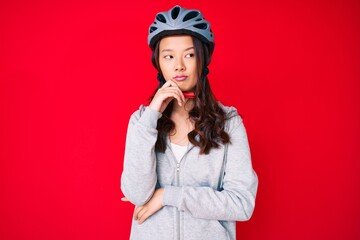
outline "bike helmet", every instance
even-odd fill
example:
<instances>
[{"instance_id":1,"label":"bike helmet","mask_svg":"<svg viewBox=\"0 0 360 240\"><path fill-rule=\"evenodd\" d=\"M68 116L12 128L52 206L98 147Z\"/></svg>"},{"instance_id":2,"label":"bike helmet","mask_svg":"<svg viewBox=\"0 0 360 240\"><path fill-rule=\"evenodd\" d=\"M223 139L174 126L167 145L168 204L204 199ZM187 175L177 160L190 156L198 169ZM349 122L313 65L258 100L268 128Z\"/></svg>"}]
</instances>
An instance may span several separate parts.
<instances>
[{"instance_id":1,"label":"bike helmet","mask_svg":"<svg viewBox=\"0 0 360 240\"><path fill-rule=\"evenodd\" d=\"M158 40L165 36L173 35L188 34L196 37L209 46L210 55L213 53L214 47L214 36L210 28L210 23L206 21L200 11L191 9L191 10L186 9L181 7L177 5L173 7L173 8L166 12L160 12L156 15L155 20L149 27L148 44L153 51Z\"/></svg>"}]
</instances>

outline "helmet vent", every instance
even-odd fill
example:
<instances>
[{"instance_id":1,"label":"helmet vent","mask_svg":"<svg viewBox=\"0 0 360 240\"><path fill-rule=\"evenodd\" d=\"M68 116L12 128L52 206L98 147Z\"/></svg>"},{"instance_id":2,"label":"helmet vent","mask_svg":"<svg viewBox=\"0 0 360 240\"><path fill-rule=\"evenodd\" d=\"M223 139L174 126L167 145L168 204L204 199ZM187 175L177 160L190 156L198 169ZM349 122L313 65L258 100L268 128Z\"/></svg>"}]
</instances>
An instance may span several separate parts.
<instances>
[{"instance_id":1,"label":"helmet vent","mask_svg":"<svg viewBox=\"0 0 360 240\"><path fill-rule=\"evenodd\" d=\"M183 22L185 22L198 16L199 14L199 12L197 11L192 11L188 13L187 13L183 19Z\"/></svg>"},{"instance_id":2,"label":"helmet vent","mask_svg":"<svg viewBox=\"0 0 360 240\"><path fill-rule=\"evenodd\" d=\"M171 12L171 16L173 20L174 19L175 20L178 16L180 11L180 7L176 6L178 7L173 8Z\"/></svg>"},{"instance_id":3,"label":"helmet vent","mask_svg":"<svg viewBox=\"0 0 360 240\"><path fill-rule=\"evenodd\" d=\"M166 19L165 19L164 15L160 14L159 13L156 17L157 20L163 23L166 23Z\"/></svg>"},{"instance_id":4,"label":"helmet vent","mask_svg":"<svg viewBox=\"0 0 360 240\"><path fill-rule=\"evenodd\" d=\"M156 30L157 30L157 27L152 26L151 28L150 26L150 33L151 33Z\"/></svg>"},{"instance_id":5,"label":"helmet vent","mask_svg":"<svg viewBox=\"0 0 360 240\"><path fill-rule=\"evenodd\" d=\"M208 26L209 25L205 23L201 23L199 24L195 24L194 27L200 29L206 30Z\"/></svg>"}]
</instances>

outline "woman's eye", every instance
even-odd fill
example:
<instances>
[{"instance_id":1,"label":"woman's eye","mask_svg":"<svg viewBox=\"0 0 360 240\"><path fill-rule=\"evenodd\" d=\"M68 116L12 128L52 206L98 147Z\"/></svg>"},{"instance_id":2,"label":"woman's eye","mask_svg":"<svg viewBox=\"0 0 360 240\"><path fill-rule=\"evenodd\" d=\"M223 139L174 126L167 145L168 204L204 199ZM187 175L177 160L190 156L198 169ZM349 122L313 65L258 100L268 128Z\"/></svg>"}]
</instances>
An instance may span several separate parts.
<instances>
[{"instance_id":1,"label":"woman's eye","mask_svg":"<svg viewBox=\"0 0 360 240\"><path fill-rule=\"evenodd\" d=\"M188 55L187 53L185 57L190 58L194 57L196 55L193 53L189 53Z\"/></svg>"},{"instance_id":2,"label":"woman's eye","mask_svg":"<svg viewBox=\"0 0 360 240\"><path fill-rule=\"evenodd\" d=\"M165 59L169 59L174 58L170 55L168 55L164 56Z\"/></svg>"}]
</instances>

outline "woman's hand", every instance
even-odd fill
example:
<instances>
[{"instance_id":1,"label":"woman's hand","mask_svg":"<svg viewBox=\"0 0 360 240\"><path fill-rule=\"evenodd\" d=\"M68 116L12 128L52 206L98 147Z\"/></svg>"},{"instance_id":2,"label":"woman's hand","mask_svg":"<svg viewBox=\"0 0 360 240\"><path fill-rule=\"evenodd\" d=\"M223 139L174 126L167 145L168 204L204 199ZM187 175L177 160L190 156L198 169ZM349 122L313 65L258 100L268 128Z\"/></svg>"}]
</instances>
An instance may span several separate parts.
<instances>
[{"instance_id":1,"label":"woman's hand","mask_svg":"<svg viewBox=\"0 0 360 240\"><path fill-rule=\"evenodd\" d=\"M177 99L179 105L181 106L185 102L185 98L182 92L175 82L171 80L168 80L156 93L149 106L151 108L157 111L162 113L166 108L170 101L174 99L174 98Z\"/></svg>"},{"instance_id":2,"label":"woman's hand","mask_svg":"<svg viewBox=\"0 0 360 240\"><path fill-rule=\"evenodd\" d=\"M159 210L163 207L162 203L163 197L164 188L158 188L160 189L156 189L153 195L149 201L145 204L136 208L134 214L134 220L138 220L138 223L141 224L148 218Z\"/></svg>"}]
</instances>

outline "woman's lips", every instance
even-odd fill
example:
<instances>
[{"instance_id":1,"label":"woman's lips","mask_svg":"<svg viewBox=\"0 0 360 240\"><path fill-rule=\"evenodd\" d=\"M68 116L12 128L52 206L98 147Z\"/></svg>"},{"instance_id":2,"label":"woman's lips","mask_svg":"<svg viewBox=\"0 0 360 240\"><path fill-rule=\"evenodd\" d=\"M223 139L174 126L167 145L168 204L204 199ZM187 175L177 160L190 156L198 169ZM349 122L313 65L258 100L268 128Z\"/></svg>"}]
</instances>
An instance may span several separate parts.
<instances>
[{"instance_id":1,"label":"woman's lips","mask_svg":"<svg viewBox=\"0 0 360 240\"><path fill-rule=\"evenodd\" d=\"M177 81L182 81L186 80L187 76L177 76L172 78Z\"/></svg>"}]
</instances>

